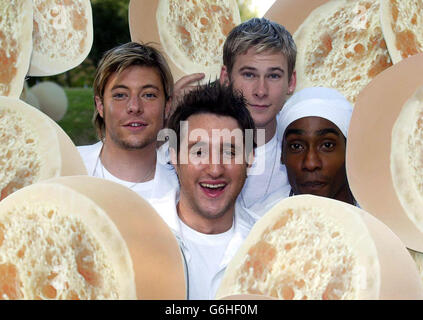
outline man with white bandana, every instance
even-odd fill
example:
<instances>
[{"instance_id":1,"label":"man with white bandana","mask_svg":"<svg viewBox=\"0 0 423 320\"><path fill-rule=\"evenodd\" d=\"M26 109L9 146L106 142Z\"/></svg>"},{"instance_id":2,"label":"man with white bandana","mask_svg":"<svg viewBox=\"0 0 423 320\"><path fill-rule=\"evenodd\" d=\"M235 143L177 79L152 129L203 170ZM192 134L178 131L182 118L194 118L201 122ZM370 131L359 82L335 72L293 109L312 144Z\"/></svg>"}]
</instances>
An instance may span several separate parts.
<instances>
[{"instance_id":1,"label":"man with white bandana","mask_svg":"<svg viewBox=\"0 0 423 320\"><path fill-rule=\"evenodd\" d=\"M289 194L276 193L268 195L267 202L273 204L286 196L301 194L310 194L332 198L352 204L356 204L348 184L345 165L346 141L348 130L353 108L351 104L344 96L334 89L319 87L310 87L296 93L287 101L278 118L282 140L282 148L281 161L286 167L291 190Z\"/></svg>"}]
</instances>

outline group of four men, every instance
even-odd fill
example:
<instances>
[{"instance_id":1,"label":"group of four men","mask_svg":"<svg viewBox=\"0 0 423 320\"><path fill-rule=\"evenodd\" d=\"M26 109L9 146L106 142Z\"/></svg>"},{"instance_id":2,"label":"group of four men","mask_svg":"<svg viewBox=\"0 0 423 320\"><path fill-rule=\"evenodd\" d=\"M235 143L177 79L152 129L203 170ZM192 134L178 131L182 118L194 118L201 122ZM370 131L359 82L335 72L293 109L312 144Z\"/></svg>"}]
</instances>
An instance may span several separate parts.
<instances>
[{"instance_id":1,"label":"group of four men","mask_svg":"<svg viewBox=\"0 0 423 320\"><path fill-rule=\"evenodd\" d=\"M224 45L223 64L219 80L200 86L196 85L204 74L187 75L174 83L168 64L159 51L148 45L128 43L107 51L98 65L93 87L95 107L94 122L100 141L94 145L78 147L90 175L115 181L132 189L148 201L162 217L178 239L186 263L189 299L212 299L228 264L256 221L277 201L292 194L310 193L354 203L346 178L345 165L345 151L347 131L352 108L346 99L333 89L319 88L304 89L290 98L282 110L286 100L293 94L296 87L295 59L296 47L291 35L283 26L263 18L253 18L237 26L230 32Z\"/></svg>"}]
</instances>

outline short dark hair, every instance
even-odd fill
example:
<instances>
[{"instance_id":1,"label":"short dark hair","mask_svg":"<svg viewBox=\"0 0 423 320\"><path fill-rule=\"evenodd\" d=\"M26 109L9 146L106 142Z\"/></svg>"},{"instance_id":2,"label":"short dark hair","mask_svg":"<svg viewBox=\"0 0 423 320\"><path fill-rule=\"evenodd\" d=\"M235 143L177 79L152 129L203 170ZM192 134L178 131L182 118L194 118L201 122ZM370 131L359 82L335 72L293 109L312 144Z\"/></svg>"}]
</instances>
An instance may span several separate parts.
<instances>
[{"instance_id":1,"label":"short dark hair","mask_svg":"<svg viewBox=\"0 0 423 320\"><path fill-rule=\"evenodd\" d=\"M256 146L255 137L255 124L247 108L246 100L240 91L234 89L232 85L221 85L217 80L198 87L185 95L178 104L174 112L168 121L167 128L176 133L177 141L177 152L179 155L181 139L181 122L187 120L190 116L198 114L211 114L230 117L236 120L243 133L245 151L245 155L248 156ZM253 139L253 143L247 143L247 137L246 135L248 128L252 134L249 138Z\"/></svg>"}]
</instances>

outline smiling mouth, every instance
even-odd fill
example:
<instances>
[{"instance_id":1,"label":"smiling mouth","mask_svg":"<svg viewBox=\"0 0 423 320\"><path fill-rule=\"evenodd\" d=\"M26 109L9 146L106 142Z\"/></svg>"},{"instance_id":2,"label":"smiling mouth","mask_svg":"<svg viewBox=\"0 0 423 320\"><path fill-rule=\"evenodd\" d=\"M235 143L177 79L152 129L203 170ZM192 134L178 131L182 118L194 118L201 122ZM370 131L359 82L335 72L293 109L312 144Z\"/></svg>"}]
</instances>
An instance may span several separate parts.
<instances>
[{"instance_id":1,"label":"smiling mouth","mask_svg":"<svg viewBox=\"0 0 423 320\"><path fill-rule=\"evenodd\" d=\"M215 198L221 195L224 191L227 185L226 183L201 183L199 184L201 188L206 195L211 198Z\"/></svg>"},{"instance_id":2,"label":"smiling mouth","mask_svg":"<svg viewBox=\"0 0 423 320\"><path fill-rule=\"evenodd\" d=\"M130 124L126 124L125 127L136 128L140 127L144 127L148 125L147 124L141 123L128 123Z\"/></svg>"}]
</instances>

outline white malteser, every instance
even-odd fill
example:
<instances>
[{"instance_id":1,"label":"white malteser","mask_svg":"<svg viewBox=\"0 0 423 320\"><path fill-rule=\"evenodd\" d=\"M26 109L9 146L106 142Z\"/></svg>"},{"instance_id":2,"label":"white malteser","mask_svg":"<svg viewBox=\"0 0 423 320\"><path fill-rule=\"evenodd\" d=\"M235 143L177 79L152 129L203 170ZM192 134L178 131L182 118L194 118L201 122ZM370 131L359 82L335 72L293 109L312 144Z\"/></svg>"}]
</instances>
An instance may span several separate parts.
<instances>
[{"instance_id":1,"label":"white malteser","mask_svg":"<svg viewBox=\"0 0 423 320\"><path fill-rule=\"evenodd\" d=\"M34 95L39 103L40 109L53 120L57 122L61 120L65 115L67 111L68 107L68 99L65 91L63 87L54 82L50 81L44 81L36 84L32 87L30 92Z\"/></svg>"},{"instance_id":2,"label":"white malteser","mask_svg":"<svg viewBox=\"0 0 423 320\"><path fill-rule=\"evenodd\" d=\"M207 76L206 78L213 81L218 77L222 63L222 55L223 45L227 35L233 28L241 22L238 6L236 0L212 0L208 1L186 0L158 0L159 4L157 10L156 18L161 42L167 54L177 66L187 74L198 72L204 72Z\"/></svg>"},{"instance_id":3,"label":"white malteser","mask_svg":"<svg viewBox=\"0 0 423 320\"><path fill-rule=\"evenodd\" d=\"M395 191L401 204L411 221L423 232L423 214L421 210L423 203L423 87L421 87L415 93L404 105L397 119L394 124L392 131L390 168Z\"/></svg>"},{"instance_id":4,"label":"white malteser","mask_svg":"<svg viewBox=\"0 0 423 320\"><path fill-rule=\"evenodd\" d=\"M59 126L47 116L37 109L16 98L0 97L0 201L17 190L38 181L63 175L86 174L86 170L79 154L74 144Z\"/></svg>"},{"instance_id":5,"label":"white malteser","mask_svg":"<svg viewBox=\"0 0 423 320\"><path fill-rule=\"evenodd\" d=\"M307 195L303 195L288 198L276 205L254 226L245 242L229 265L217 294L217 298L235 294L258 294L283 299L377 299L380 291L381 273L376 246L365 223L354 207L335 200Z\"/></svg>"},{"instance_id":6,"label":"white malteser","mask_svg":"<svg viewBox=\"0 0 423 320\"><path fill-rule=\"evenodd\" d=\"M0 183L1 199L21 188L37 181L41 178L49 176L52 177L59 175L60 169L60 160L59 143L55 130L51 124L41 112L26 104L17 100L13 100L4 98L0 98Z\"/></svg>"},{"instance_id":7,"label":"white malteser","mask_svg":"<svg viewBox=\"0 0 423 320\"><path fill-rule=\"evenodd\" d=\"M93 29L91 4L89 0L33 0L34 8L34 19L33 50L30 68L29 75L34 76L45 76L58 74L71 69L79 65L87 56L91 49L93 41Z\"/></svg>"},{"instance_id":8,"label":"white malteser","mask_svg":"<svg viewBox=\"0 0 423 320\"><path fill-rule=\"evenodd\" d=\"M420 0L409 0L405 1L393 0L381 0L381 20L382 28L389 52L393 62L396 63L410 56L423 51L423 2Z\"/></svg>"},{"instance_id":9,"label":"white malteser","mask_svg":"<svg viewBox=\"0 0 423 320\"><path fill-rule=\"evenodd\" d=\"M32 106L40 110L40 105L38 99L32 92L27 82L25 82L24 85L24 87L20 96L19 99Z\"/></svg>"},{"instance_id":10,"label":"white malteser","mask_svg":"<svg viewBox=\"0 0 423 320\"><path fill-rule=\"evenodd\" d=\"M376 75L392 65L381 30L379 11L380 7L379 0L331 0L313 11L300 26L293 36L298 49L297 62L297 89L318 85L338 89L351 103L355 102L358 94Z\"/></svg>"},{"instance_id":11,"label":"white malteser","mask_svg":"<svg viewBox=\"0 0 423 320\"><path fill-rule=\"evenodd\" d=\"M32 0L8 0L0 2L0 59L1 63L0 74L0 96L6 96L19 97L23 89L25 77L28 71L30 60L32 47L33 15Z\"/></svg>"},{"instance_id":12,"label":"white malteser","mask_svg":"<svg viewBox=\"0 0 423 320\"><path fill-rule=\"evenodd\" d=\"M104 211L89 198L63 185L51 183L47 184L37 183L16 192L0 203L0 299L136 299L134 275L131 258L125 242L116 227Z\"/></svg>"}]
</instances>

